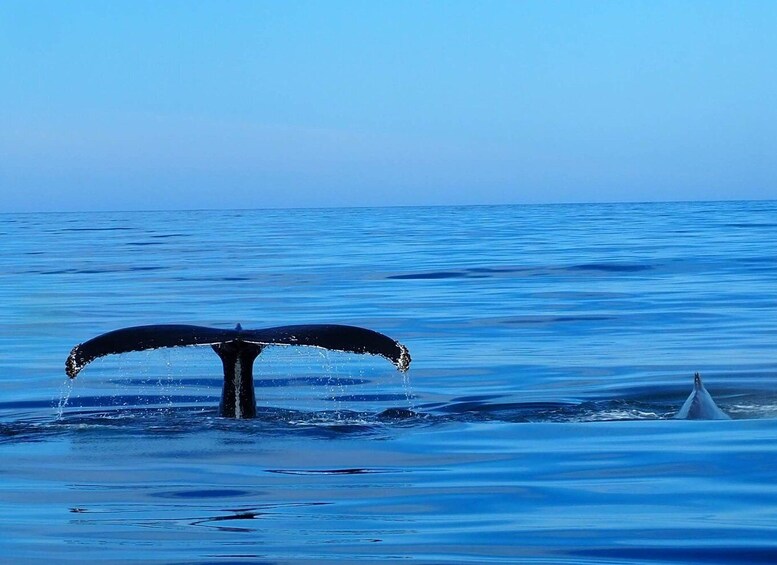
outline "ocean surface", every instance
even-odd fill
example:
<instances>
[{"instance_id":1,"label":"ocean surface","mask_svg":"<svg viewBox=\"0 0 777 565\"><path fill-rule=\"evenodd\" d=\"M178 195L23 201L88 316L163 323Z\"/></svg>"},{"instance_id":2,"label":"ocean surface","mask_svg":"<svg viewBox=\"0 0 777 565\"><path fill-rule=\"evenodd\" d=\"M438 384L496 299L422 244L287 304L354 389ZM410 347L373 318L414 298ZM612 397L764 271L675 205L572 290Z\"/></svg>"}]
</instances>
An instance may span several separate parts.
<instances>
[{"instance_id":1,"label":"ocean surface","mask_svg":"<svg viewBox=\"0 0 777 565\"><path fill-rule=\"evenodd\" d=\"M0 214L0 563L149 563L235 564L344 563L777 563L777 202L698 203L120 213ZM268 348L255 363L258 418L232 421L218 416L222 365L208 346L127 353L95 360L72 382L64 374L64 361L73 345L115 328L156 323L255 328L301 323L339 323L370 327L404 343L412 353L413 365L404 376L383 358L290 347ZM672 419L690 392L696 370L730 421L691 421Z\"/></svg>"}]
</instances>

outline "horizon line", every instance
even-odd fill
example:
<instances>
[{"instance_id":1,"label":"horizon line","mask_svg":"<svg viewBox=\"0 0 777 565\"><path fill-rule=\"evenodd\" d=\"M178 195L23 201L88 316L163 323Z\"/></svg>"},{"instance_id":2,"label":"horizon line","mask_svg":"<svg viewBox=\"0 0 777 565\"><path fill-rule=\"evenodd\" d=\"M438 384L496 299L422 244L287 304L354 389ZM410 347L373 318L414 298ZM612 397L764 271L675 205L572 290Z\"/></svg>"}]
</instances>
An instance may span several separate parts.
<instances>
[{"instance_id":1,"label":"horizon line","mask_svg":"<svg viewBox=\"0 0 777 565\"><path fill-rule=\"evenodd\" d=\"M402 204L380 205L306 206L293 206L230 208L226 207L200 208L159 208L143 209L139 208L125 209L48 210L28 211L0 211L0 215L53 214L75 214L98 213L102 214L121 213L200 212L220 211L225 212L313 210L346 210L412 208L459 208L482 207L529 207L587 205L625 205L662 204L697 204L731 202L776 202L777 198L715 198L694 200L685 199L669 200L628 200L594 201L527 202L521 203L473 203L451 204Z\"/></svg>"}]
</instances>

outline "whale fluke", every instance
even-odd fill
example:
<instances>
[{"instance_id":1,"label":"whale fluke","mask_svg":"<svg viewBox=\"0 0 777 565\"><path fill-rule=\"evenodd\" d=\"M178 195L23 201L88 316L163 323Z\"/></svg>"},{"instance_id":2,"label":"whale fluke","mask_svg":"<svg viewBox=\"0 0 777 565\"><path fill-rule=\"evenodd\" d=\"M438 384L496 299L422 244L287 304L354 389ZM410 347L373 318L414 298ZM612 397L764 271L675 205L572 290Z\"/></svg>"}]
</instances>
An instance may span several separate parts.
<instances>
[{"instance_id":1,"label":"whale fluke","mask_svg":"<svg viewBox=\"0 0 777 565\"><path fill-rule=\"evenodd\" d=\"M194 345L210 345L225 342L236 338L237 330L225 330L189 325L148 325L119 329L103 334L78 345L72 349L66 361L66 374L73 379L90 362L100 357L112 354L119 354L128 352L170 347Z\"/></svg>"},{"instance_id":2,"label":"whale fluke","mask_svg":"<svg viewBox=\"0 0 777 565\"><path fill-rule=\"evenodd\" d=\"M238 324L234 330L219 329L192 325L152 325L123 328L103 334L74 347L67 358L65 369L69 378L75 378L86 365L97 358L107 355L161 348L184 346L210 345L222 360L224 371L224 386L220 407L221 416L247 418L255 416L255 405L253 379L253 362L267 345L308 346L353 353L378 355L390 360L402 373L408 369L411 361L408 349L389 337L369 329L353 326L330 324L294 325L252 330L245 330Z\"/></svg>"},{"instance_id":3,"label":"whale fluke","mask_svg":"<svg viewBox=\"0 0 777 565\"><path fill-rule=\"evenodd\" d=\"M694 376L694 387L692 392L679 411L674 417L678 419L705 420L727 420L732 419L718 407L709 393L703 385L700 374L697 372Z\"/></svg>"}]
</instances>

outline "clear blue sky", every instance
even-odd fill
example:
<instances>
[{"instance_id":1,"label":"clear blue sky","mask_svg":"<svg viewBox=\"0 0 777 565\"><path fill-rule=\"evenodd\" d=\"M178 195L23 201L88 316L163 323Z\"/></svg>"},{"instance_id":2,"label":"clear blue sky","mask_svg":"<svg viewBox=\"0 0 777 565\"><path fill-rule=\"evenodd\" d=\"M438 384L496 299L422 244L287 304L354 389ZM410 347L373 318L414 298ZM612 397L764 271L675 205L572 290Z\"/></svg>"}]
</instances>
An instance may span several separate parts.
<instances>
[{"instance_id":1,"label":"clear blue sky","mask_svg":"<svg viewBox=\"0 0 777 565\"><path fill-rule=\"evenodd\" d=\"M773 1L424 1L90 1L2 0L0 14L0 211L166 209L267 207L777 198L777 2Z\"/></svg>"}]
</instances>

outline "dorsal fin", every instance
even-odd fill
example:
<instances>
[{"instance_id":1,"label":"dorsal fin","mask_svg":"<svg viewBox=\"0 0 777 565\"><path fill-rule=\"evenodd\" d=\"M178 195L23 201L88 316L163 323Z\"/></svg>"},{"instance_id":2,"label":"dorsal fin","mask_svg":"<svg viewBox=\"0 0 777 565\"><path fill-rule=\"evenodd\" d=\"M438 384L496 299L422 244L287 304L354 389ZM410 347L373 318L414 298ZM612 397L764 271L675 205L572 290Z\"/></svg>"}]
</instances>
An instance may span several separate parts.
<instances>
[{"instance_id":1,"label":"dorsal fin","mask_svg":"<svg viewBox=\"0 0 777 565\"><path fill-rule=\"evenodd\" d=\"M726 420L731 418L717 406L712 397L703 385L700 374L698 372L694 374L694 387L690 395L683 405L678 413L674 417L678 419L707 420Z\"/></svg>"}]
</instances>

